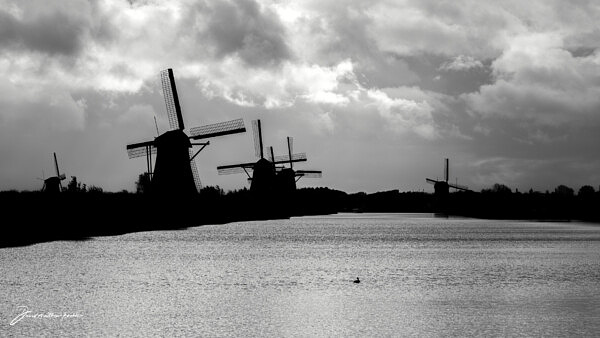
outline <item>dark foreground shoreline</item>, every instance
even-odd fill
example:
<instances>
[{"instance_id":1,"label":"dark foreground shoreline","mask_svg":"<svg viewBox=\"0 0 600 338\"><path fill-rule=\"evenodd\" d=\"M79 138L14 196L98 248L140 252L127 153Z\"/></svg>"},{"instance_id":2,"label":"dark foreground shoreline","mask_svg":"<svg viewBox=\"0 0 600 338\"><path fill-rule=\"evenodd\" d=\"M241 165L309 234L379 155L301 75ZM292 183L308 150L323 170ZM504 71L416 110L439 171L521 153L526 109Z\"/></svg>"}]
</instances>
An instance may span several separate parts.
<instances>
[{"instance_id":1,"label":"dark foreground shoreline","mask_svg":"<svg viewBox=\"0 0 600 338\"><path fill-rule=\"evenodd\" d=\"M274 219L284 219L297 216L334 214L340 212L408 212L431 213L489 219L515 219L545 221L577 221L600 222L600 193L584 196L535 193L521 194L517 193L469 192L452 193L442 198L433 194L418 192L400 192L396 190L368 194L364 193L351 194L326 188L303 188L290 195L256 196L246 189L224 194L220 189L208 188L199 195L182 199L162 198L150 195L129 193L84 192L51 194L10 191L0 192L0 210L4 220L1 228L0 247L13 247L58 240L84 240L98 236L109 236L141 231L186 229L187 227L243 221Z\"/></svg>"},{"instance_id":2,"label":"dark foreground shoreline","mask_svg":"<svg viewBox=\"0 0 600 338\"><path fill-rule=\"evenodd\" d=\"M157 196L122 192L117 193L85 192L48 194L39 192L24 192L10 191L0 192L0 212L3 216L2 233L0 237L0 247L13 247L58 240L84 240L98 236L110 236L142 231L165 230L177 230L195 226L243 221L289 218L293 216L328 214L337 212L336 204L324 203L301 192L296 193L292 196L257 196L246 190L225 194L217 189L208 189L205 193L184 198L162 198Z\"/></svg>"}]
</instances>

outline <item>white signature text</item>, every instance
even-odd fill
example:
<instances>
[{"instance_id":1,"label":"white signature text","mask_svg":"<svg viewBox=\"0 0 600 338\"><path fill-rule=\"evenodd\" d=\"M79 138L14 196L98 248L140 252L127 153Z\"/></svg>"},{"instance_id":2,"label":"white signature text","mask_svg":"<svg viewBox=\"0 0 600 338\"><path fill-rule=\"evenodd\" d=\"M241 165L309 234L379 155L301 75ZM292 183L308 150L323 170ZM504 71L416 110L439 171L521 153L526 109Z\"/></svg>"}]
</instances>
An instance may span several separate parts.
<instances>
[{"instance_id":1,"label":"white signature text","mask_svg":"<svg viewBox=\"0 0 600 338\"><path fill-rule=\"evenodd\" d=\"M34 313L26 306L19 306L18 308L20 312L10 323L11 327L16 324L25 318L42 319L58 319L62 320L66 318L80 318L84 316L77 313L69 313L65 312L61 313L48 312L42 313Z\"/></svg>"}]
</instances>

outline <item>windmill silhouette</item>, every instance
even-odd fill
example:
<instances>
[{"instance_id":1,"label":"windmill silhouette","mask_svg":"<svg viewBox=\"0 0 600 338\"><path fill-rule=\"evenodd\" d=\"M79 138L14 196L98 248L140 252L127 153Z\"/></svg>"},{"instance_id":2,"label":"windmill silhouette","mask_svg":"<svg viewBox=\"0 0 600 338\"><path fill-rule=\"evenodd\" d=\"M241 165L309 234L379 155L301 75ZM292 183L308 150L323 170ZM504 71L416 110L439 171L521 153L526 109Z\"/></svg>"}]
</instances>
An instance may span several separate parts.
<instances>
[{"instance_id":1,"label":"windmill silhouette","mask_svg":"<svg viewBox=\"0 0 600 338\"><path fill-rule=\"evenodd\" d=\"M264 193L273 192L277 185L277 164L300 162L307 160L305 153L293 154L289 151L288 155L274 157L272 147L267 148L267 157L265 157L262 135L261 120L252 120L254 138L255 154L259 161L219 166L217 168L219 175L245 173L251 183L250 191L257 193Z\"/></svg>"},{"instance_id":2,"label":"windmill silhouette","mask_svg":"<svg viewBox=\"0 0 600 338\"><path fill-rule=\"evenodd\" d=\"M427 182L434 185L435 194L441 197L446 197L449 193L449 188L453 188L457 190L470 191L466 186L455 184L449 183L449 160L447 157L444 162L444 180L437 180L426 178Z\"/></svg>"},{"instance_id":3,"label":"windmill silhouette","mask_svg":"<svg viewBox=\"0 0 600 338\"><path fill-rule=\"evenodd\" d=\"M243 120L239 119L207 125L190 129L190 137L184 131L184 123L172 69L169 69L160 72L162 86L170 128L170 130L160 135L151 141L130 144L126 146L129 158L134 158L146 156L148 174L151 178L151 192L166 195L194 194L202 188L194 158L211 142L192 142L197 140L238 133L246 131ZM154 171L152 171L152 154L156 154ZM193 146L202 146L199 150L193 153Z\"/></svg>"},{"instance_id":4,"label":"windmill silhouette","mask_svg":"<svg viewBox=\"0 0 600 338\"><path fill-rule=\"evenodd\" d=\"M290 160L293 158L293 137L287 137L287 144L288 156L273 157L272 147L269 147L271 155L272 161L288 159L287 163L289 168L282 166L276 167L277 183L278 188L283 192L290 192L296 190L296 182L303 177L310 178L322 178L322 171L318 170L294 170L293 165L294 161Z\"/></svg>"},{"instance_id":5,"label":"windmill silhouette","mask_svg":"<svg viewBox=\"0 0 600 338\"><path fill-rule=\"evenodd\" d=\"M43 192L50 193L57 193L62 191L62 186L61 181L67 178L65 174L60 174L56 153L53 153L56 176L51 177L44 179L44 183L42 189Z\"/></svg>"}]
</instances>

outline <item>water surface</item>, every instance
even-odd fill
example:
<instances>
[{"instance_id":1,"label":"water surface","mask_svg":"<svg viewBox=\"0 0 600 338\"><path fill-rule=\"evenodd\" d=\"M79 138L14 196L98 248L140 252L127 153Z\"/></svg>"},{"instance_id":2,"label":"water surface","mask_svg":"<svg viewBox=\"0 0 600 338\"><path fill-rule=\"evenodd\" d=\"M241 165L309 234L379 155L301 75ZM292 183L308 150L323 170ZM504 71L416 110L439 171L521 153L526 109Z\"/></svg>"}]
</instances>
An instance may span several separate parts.
<instances>
[{"instance_id":1,"label":"water surface","mask_svg":"<svg viewBox=\"0 0 600 338\"><path fill-rule=\"evenodd\" d=\"M420 214L338 214L338 215L202 226L179 231L156 231L70 242L61 241L0 250L0 335L29 336L115 336L181 335L188 336L462 336L600 336L600 226L580 223L550 223L443 218ZM18 306L26 306L32 313L77 314L71 318L24 318L13 325L9 323L25 309ZM358 275L362 283L351 283Z\"/></svg>"}]
</instances>

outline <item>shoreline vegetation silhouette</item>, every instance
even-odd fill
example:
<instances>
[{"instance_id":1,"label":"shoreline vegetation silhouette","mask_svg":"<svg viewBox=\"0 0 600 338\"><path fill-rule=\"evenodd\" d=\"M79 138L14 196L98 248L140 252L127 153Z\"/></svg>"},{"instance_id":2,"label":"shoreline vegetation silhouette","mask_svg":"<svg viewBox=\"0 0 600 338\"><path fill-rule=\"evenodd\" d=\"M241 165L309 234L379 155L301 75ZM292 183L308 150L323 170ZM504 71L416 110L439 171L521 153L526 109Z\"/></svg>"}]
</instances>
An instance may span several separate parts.
<instances>
[{"instance_id":1,"label":"shoreline vegetation silhouette","mask_svg":"<svg viewBox=\"0 0 600 338\"><path fill-rule=\"evenodd\" d=\"M206 186L197 194L165 198L148 190L151 186L143 173L136 183L136 192L105 192L99 187L86 185L73 176L67 185L58 193L13 190L0 192L0 203L4 217L0 247L20 246L56 240L83 240L98 236L109 236L141 231L182 229L200 225L271 219L284 219L297 216L334 214L340 212L357 212L400 213L404 212L433 213L443 216L460 216L487 219L514 219L548 221L576 221L600 222L600 214L597 208L600 203L600 192L588 185L581 187L577 193L571 188L560 184L552 191L541 192L530 190L526 192L514 191L501 183L479 192L461 191L445 194L423 192L402 192L394 190L371 193L349 193L324 187L314 188L301 188L291 191L274 191L257 193L246 188L226 192L217 186Z\"/></svg>"}]
</instances>

